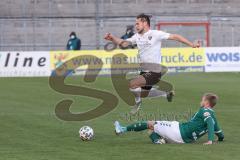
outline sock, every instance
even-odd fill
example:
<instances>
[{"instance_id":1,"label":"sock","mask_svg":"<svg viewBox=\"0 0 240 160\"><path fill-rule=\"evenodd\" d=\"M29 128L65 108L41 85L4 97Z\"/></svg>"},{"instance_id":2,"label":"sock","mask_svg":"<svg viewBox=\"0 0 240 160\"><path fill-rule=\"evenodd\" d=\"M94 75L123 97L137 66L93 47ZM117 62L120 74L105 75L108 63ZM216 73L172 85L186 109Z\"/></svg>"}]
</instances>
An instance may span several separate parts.
<instances>
[{"instance_id":1,"label":"sock","mask_svg":"<svg viewBox=\"0 0 240 160\"><path fill-rule=\"evenodd\" d=\"M127 132L127 127L121 127L123 131L123 132Z\"/></svg>"},{"instance_id":2,"label":"sock","mask_svg":"<svg viewBox=\"0 0 240 160\"><path fill-rule=\"evenodd\" d=\"M141 100L141 88L139 87L135 89L130 89L132 88L128 89L134 94L135 98L135 103L139 103Z\"/></svg>"},{"instance_id":3,"label":"sock","mask_svg":"<svg viewBox=\"0 0 240 160\"><path fill-rule=\"evenodd\" d=\"M168 94L164 91L161 91L155 88L152 88L149 93L148 96L149 97L166 97L167 95Z\"/></svg>"},{"instance_id":4,"label":"sock","mask_svg":"<svg viewBox=\"0 0 240 160\"><path fill-rule=\"evenodd\" d=\"M161 136L156 133L157 132L152 132L150 136L149 136L153 143L155 143L159 140Z\"/></svg>"},{"instance_id":5,"label":"sock","mask_svg":"<svg viewBox=\"0 0 240 160\"><path fill-rule=\"evenodd\" d=\"M140 102L141 101L141 97L135 97L135 102L136 104Z\"/></svg>"},{"instance_id":6,"label":"sock","mask_svg":"<svg viewBox=\"0 0 240 160\"><path fill-rule=\"evenodd\" d=\"M148 126L146 121L142 121L140 122L139 122L126 126L126 130L129 131L140 131L148 129Z\"/></svg>"}]
</instances>

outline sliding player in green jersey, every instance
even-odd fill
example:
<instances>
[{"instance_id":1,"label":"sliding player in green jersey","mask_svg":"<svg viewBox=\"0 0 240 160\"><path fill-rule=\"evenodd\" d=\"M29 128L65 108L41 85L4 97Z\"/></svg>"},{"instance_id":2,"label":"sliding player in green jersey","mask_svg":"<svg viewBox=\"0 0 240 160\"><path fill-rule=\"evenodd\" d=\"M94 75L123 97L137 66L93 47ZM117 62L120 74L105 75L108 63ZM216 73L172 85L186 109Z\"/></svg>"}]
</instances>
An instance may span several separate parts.
<instances>
[{"instance_id":1,"label":"sliding player in green jersey","mask_svg":"<svg viewBox=\"0 0 240 160\"><path fill-rule=\"evenodd\" d=\"M204 144L208 145L209 144L213 144L214 138L214 134L216 134L218 138L218 141L223 141L224 137L223 131L221 130L217 121L213 107L216 105L218 97L214 94L210 93L206 93L202 98L201 102L201 106L198 112L194 114L190 121L184 123L180 123L176 121L145 121L139 122L126 126L121 126L117 120L114 124L115 126L115 131L118 135L130 131L140 131L148 129L152 131L150 137L153 143L158 144L162 144L163 140L169 143L190 143L195 141L207 133L208 133L208 141Z\"/></svg>"}]
</instances>

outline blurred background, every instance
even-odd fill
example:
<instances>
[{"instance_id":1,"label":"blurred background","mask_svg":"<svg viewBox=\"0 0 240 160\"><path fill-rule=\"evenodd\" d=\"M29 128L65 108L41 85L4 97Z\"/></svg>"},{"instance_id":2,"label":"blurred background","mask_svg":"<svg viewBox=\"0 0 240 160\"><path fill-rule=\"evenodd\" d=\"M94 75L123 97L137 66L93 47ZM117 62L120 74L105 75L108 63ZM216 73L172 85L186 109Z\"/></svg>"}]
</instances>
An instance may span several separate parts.
<instances>
[{"instance_id":1,"label":"blurred background","mask_svg":"<svg viewBox=\"0 0 240 160\"><path fill-rule=\"evenodd\" d=\"M240 46L240 23L239 0L0 0L0 51L35 51L64 50L70 34L73 30L81 41L81 49L85 50L94 49L102 49L106 42L103 37L106 32L111 32L120 37L126 32L126 27L130 25L134 25L136 15L143 13L152 15L151 25L152 29L160 29L172 33L182 34L192 41L201 41L203 46L219 46L223 47ZM163 47L182 47L182 44L173 42L164 42Z\"/></svg>"}]
</instances>

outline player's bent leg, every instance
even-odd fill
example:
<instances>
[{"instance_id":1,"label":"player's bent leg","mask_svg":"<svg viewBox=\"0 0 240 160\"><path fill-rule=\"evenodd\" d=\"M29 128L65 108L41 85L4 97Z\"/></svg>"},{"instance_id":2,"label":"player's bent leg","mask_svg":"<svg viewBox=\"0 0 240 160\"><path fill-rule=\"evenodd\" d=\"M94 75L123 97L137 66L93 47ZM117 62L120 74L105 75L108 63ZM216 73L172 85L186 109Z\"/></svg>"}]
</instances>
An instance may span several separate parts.
<instances>
[{"instance_id":1,"label":"player's bent leg","mask_svg":"<svg viewBox=\"0 0 240 160\"><path fill-rule=\"evenodd\" d=\"M135 89L139 87L145 86L146 85L146 81L144 77L141 75L138 76L130 81L129 86L130 89Z\"/></svg>"},{"instance_id":2,"label":"player's bent leg","mask_svg":"<svg viewBox=\"0 0 240 160\"><path fill-rule=\"evenodd\" d=\"M161 136L157 134L157 133L153 131L149 136L150 140L151 138L152 143L156 144L159 140L161 137Z\"/></svg>"},{"instance_id":3,"label":"player's bent leg","mask_svg":"<svg viewBox=\"0 0 240 160\"><path fill-rule=\"evenodd\" d=\"M151 88L151 91L150 89L149 93L147 97L150 97L148 98L153 97L153 98L160 97L167 97L167 92L159 90L160 89L155 88Z\"/></svg>"},{"instance_id":4,"label":"player's bent leg","mask_svg":"<svg viewBox=\"0 0 240 160\"><path fill-rule=\"evenodd\" d=\"M167 83L164 83L165 81L160 80L162 76L163 73L161 72L158 73L154 72L142 72L141 75L145 78L146 82L146 86L142 87L142 89L146 88L146 90L149 90L145 93L144 97L166 97L169 102L171 102L174 94L173 95L172 89L173 91L173 86L170 84L166 82ZM152 88L153 85L158 85L158 88Z\"/></svg>"},{"instance_id":5,"label":"player's bent leg","mask_svg":"<svg viewBox=\"0 0 240 160\"><path fill-rule=\"evenodd\" d=\"M133 106L131 108L130 114L135 115L139 110L141 106L141 93L142 91L141 86L144 86L146 83L146 81L143 76L139 75L138 77L133 79L133 80L130 81L129 85L130 91L134 94L135 98L135 100L136 104Z\"/></svg>"},{"instance_id":6,"label":"player's bent leg","mask_svg":"<svg viewBox=\"0 0 240 160\"><path fill-rule=\"evenodd\" d=\"M172 102L173 97L175 94L173 90L173 86L169 83L161 80L156 84L157 88L155 87L152 88L149 93L148 97L166 97L168 101L168 102Z\"/></svg>"},{"instance_id":7,"label":"player's bent leg","mask_svg":"<svg viewBox=\"0 0 240 160\"><path fill-rule=\"evenodd\" d=\"M160 135L153 131L149 136L150 140L151 138L152 143L157 144L164 144L167 142L164 140L165 139L160 136Z\"/></svg>"},{"instance_id":8,"label":"player's bent leg","mask_svg":"<svg viewBox=\"0 0 240 160\"><path fill-rule=\"evenodd\" d=\"M156 121L156 124L154 126L154 132L155 132L165 139L168 143L184 143L183 139L182 139L179 127L179 122L175 121Z\"/></svg>"},{"instance_id":9,"label":"player's bent leg","mask_svg":"<svg viewBox=\"0 0 240 160\"><path fill-rule=\"evenodd\" d=\"M148 96L149 94L150 89L151 91L152 86L146 86L146 80L144 76L140 75L138 77L130 81L129 85L130 91L132 91L134 94L135 95L139 96L143 98Z\"/></svg>"},{"instance_id":10,"label":"player's bent leg","mask_svg":"<svg viewBox=\"0 0 240 160\"><path fill-rule=\"evenodd\" d=\"M149 136L150 140L151 138L152 143L157 144L165 144L166 143L163 137L161 137L158 133L154 132L154 126L156 123L156 121L148 121L148 128L153 131L151 133Z\"/></svg>"},{"instance_id":11,"label":"player's bent leg","mask_svg":"<svg viewBox=\"0 0 240 160\"><path fill-rule=\"evenodd\" d=\"M166 93L166 97L168 101L168 102L172 102L173 97L175 94L173 85L165 81L161 80L157 83L157 84L160 90Z\"/></svg>"}]
</instances>

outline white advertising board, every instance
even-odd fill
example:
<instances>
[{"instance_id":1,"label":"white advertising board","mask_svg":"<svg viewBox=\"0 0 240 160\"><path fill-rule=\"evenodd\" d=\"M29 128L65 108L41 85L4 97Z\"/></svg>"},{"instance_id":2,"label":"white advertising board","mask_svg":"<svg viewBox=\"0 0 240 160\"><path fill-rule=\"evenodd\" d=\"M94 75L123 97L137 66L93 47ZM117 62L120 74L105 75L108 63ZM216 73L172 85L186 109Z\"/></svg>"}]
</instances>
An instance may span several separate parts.
<instances>
[{"instance_id":1,"label":"white advertising board","mask_svg":"<svg viewBox=\"0 0 240 160\"><path fill-rule=\"evenodd\" d=\"M215 48L205 48L206 60L205 72L239 72L240 70L240 47L217 47Z\"/></svg>"},{"instance_id":2,"label":"white advertising board","mask_svg":"<svg viewBox=\"0 0 240 160\"><path fill-rule=\"evenodd\" d=\"M34 77L49 76L51 72L50 69L50 56L49 52L0 52L0 77Z\"/></svg>"}]
</instances>

